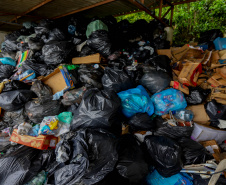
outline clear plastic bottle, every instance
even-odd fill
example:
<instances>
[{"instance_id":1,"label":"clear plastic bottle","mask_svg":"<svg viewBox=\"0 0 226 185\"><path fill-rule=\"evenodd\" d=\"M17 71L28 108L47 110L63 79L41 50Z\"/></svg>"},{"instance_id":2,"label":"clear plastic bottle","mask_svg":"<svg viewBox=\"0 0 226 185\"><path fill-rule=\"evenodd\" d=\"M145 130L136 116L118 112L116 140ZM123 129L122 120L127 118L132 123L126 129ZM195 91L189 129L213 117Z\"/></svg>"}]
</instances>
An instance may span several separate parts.
<instances>
[{"instance_id":1,"label":"clear plastic bottle","mask_svg":"<svg viewBox=\"0 0 226 185\"><path fill-rule=\"evenodd\" d=\"M180 119L186 121L192 121L194 117L194 115L192 111L190 110L180 110L176 111L176 112L174 116L178 119Z\"/></svg>"}]
</instances>

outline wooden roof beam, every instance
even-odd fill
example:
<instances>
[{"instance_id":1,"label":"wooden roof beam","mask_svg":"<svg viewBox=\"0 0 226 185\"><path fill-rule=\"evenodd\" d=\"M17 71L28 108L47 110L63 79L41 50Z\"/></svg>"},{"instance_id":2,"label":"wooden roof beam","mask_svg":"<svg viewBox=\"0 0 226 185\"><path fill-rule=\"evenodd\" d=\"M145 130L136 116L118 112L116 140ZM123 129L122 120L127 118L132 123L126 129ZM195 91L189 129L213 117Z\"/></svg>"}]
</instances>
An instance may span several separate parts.
<instances>
[{"instance_id":1,"label":"wooden roof beam","mask_svg":"<svg viewBox=\"0 0 226 185\"><path fill-rule=\"evenodd\" d=\"M116 1L117 0L106 0L93 4L92 5L81 8L67 13L54 17L51 19L55 19L67 16L68 15L74 14L82 11L90 9L95 7L109 3Z\"/></svg>"},{"instance_id":2,"label":"wooden roof beam","mask_svg":"<svg viewBox=\"0 0 226 185\"><path fill-rule=\"evenodd\" d=\"M48 3L54 0L44 0L44 1L33 7L22 13L21 15L17 16L14 18L8 21L11 22L18 19L23 16L24 16L29 13L41 7L42 6L43 6Z\"/></svg>"}]
</instances>

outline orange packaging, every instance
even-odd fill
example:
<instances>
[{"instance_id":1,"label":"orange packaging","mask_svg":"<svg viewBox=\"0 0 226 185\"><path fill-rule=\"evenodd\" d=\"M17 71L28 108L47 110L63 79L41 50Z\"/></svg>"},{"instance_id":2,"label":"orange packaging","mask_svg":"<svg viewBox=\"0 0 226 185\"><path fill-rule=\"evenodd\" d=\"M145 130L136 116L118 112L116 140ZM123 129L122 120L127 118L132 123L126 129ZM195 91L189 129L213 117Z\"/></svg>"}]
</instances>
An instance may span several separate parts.
<instances>
[{"instance_id":1,"label":"orange packaging","mask_svg":"<svg viewBox=\"0 0 226 185\"><path fill-rule=\"evenodd\" d=\"M58 141L58 138L54 136L50 135L40 135L37 137L36 137L25 135L22 136L22 135L17 134L17 129L14 129L10 139L10 141L27 146L42 150L46 150L50 147L51 148L55 148Z\"/></svg>"}]
</instances>

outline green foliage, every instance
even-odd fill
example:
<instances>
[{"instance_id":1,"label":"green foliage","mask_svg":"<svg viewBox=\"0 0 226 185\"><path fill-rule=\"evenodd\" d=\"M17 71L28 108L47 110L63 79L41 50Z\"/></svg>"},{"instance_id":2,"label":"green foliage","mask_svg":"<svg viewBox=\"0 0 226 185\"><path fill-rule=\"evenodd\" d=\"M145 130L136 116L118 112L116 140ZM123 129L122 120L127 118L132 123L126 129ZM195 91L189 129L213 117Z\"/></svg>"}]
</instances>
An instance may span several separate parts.
<instances>
[{"instance_id":1,"label":"green foliage","mask_svg":"<svg viewBox=\"0 0 226 185\"><path fill-rule=\"evenodd\" d=\"M226 31L226 0L202 0L188 4L183 4L175 6L174 11L173 21L174 33L174 45L183 45L194 39L195 37L196 41L199 37L201 32L213 29L220 29L224 34ZM132 23L140 19L144 19L149 21L154 19L149 15L144 12L139 12L118 17L117 16L117 21L122 21L120 20L126 19ZM167 8L163 8L162 15L169 9ZM159 10L155 10L155 14L157 15L159 14ZM170 17L170 13L166 17L168 20Z\"/></svg>"}]
</instances>

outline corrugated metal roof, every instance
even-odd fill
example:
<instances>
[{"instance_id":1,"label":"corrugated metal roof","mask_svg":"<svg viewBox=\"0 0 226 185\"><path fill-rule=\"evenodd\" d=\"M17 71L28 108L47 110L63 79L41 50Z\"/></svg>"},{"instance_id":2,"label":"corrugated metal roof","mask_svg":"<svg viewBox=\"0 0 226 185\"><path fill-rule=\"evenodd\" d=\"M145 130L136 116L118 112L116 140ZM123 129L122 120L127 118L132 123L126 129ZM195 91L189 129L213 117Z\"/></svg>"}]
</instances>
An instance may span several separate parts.
<instances>
[{"instance_id":1,"label":"corrugated metal roof","mask_svg":"<svg viewBox=\"0 0 226 185\"><path fill-rule=\"evenodd\" d=\"M3 1L0 1L0 30L14 30L14 28L18 29L18 25L7 25L1 21L21 23L27 21L35 21L39 20L43 18L49 18L49 19L58 17L67 14L71 14L75 12L83 11L82 14L89 17L96 16L102 17L110 15L116 15L122 13L130 12L138 9L137 7L126 0L7 0ZM160 0L144 0L145 5L152 9L159 6ZM189 1L198 1L196 0L167 0L168 2L173 3L185 3ZM16 20L12 20L17 16L22 16ZM168 6L168 4L164 3L163 6ZM36 7L33 9L31 8ZM26 13L26 15L23 14Z\"/></svg>"}]
</instances>

